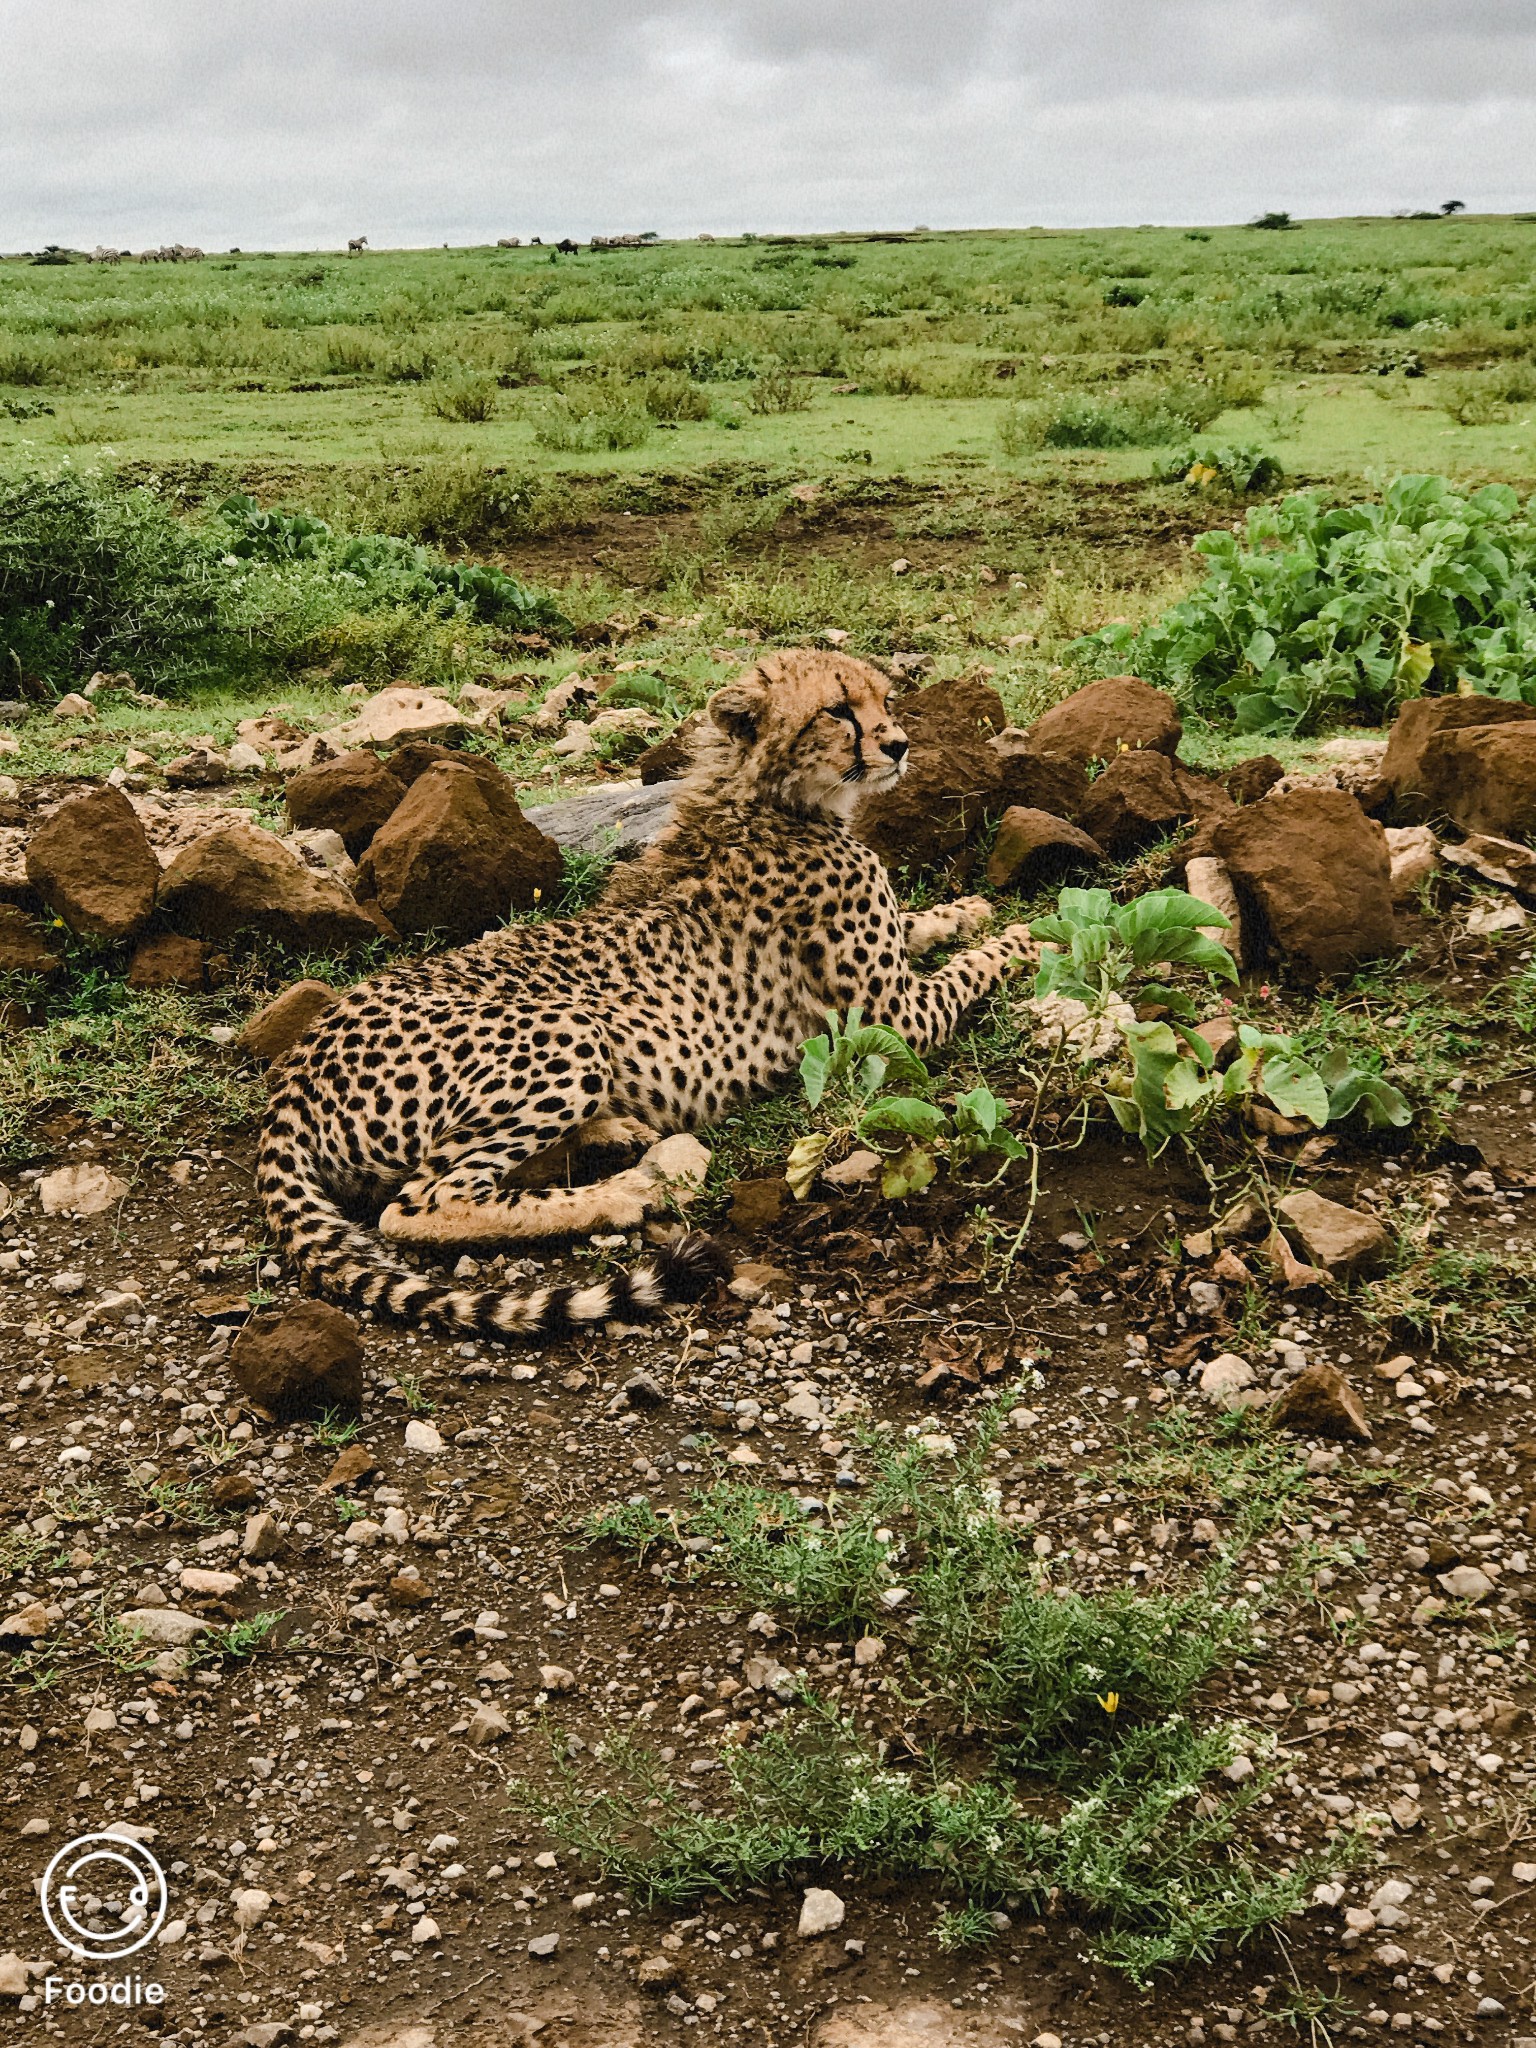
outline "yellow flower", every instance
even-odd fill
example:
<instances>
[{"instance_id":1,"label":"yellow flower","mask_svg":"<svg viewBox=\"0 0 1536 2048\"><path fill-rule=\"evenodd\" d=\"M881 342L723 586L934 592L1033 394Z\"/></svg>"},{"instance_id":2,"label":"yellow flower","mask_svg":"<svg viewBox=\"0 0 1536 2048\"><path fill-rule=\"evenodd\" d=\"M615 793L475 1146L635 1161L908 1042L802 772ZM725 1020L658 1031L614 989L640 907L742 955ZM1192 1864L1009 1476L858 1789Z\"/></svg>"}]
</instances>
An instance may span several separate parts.
<instances>
[{"instance_id":1,"label":"yellow flower","mask_svg":"<svg viewBox=\"0 0 1536 2048\"><path fill-rule=\"evenodd\" d=\"M1113 1716L1117 1711L1119 1703L1119 1696L1117 1692L1112 1691L1097 1697L1098 1703L1107 1715Z\"/></svg>"}]
</instances>

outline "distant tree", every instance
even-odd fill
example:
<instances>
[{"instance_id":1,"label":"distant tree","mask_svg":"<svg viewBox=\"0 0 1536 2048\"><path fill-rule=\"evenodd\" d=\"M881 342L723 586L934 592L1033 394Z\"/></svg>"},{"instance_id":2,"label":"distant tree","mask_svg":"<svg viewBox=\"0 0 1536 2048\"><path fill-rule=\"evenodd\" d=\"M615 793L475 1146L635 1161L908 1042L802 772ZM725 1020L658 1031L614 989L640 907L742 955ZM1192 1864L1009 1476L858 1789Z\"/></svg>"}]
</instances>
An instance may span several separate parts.
<instances>
[{"instance_id":1,"label":"distant tree","mask_svg":"<svg viewBox=\"0 0 1536 2048\"><path fill-rule=\"evenodd\" d=\"M1440 210L1441 216L1449 216L1467 211L1465 203L1457 199L1441 203Z\"/></svg>"},{"instance_id":2,"label":"distant tree","mask_svg":"<svg viewBox=\"0 0 1536 2048\"><path fill-rule=\"evenodd\" d=\"M1251 228L1270 230L1288 230L1296 226L1289 212L1271 210L1260 215L1248 223Z\"/></svg>"}]
</instances>

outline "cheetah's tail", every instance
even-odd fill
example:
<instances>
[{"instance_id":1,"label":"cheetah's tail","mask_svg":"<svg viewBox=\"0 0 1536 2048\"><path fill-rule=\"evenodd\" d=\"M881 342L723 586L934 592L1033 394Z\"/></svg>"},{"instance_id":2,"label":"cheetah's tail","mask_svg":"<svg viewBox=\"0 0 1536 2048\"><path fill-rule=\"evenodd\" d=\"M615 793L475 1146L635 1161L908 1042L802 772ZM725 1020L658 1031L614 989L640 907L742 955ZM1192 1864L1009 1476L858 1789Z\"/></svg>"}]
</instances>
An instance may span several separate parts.
<instances>
[{"instance_id":1,"label":"cheetah's tail","mask_svg":"<svg viewBox=\"0 0 1536 2048\"><path fill-rule=\"evenodd\" d=\"M668 1303L698 1300L731 1266L726 1254L707 1234L694 1231L629 1272L615 1272L584 1286L544 1286L525 1293L449 1286L426 1278L390 1254L341 1212L305 1150L293 1120L278 1112L264 1129L258 1151L257 1185L276 1244L295 1261L307 1286L335 1301L386 1318L498 1340L554 1338L610 1320L639 1321Z\"/></svg>"}]
</instances>

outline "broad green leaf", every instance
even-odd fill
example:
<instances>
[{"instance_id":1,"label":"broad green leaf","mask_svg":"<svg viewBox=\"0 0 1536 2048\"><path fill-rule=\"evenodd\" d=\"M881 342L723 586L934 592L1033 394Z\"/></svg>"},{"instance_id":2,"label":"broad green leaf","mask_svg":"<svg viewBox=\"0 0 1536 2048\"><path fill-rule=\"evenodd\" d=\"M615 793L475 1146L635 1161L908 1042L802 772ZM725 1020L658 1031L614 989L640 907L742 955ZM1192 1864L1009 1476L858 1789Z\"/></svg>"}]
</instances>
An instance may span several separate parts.
<instances>
[{"instance_id":1,"label":"broad green leaf","mask_svg":"<svg viewBox=\"0 0 1536 2048\"><path fill-rule=\"evenodd\" d=\"M1280 1056L1268 1056L1263 1061L1260 1073L1260 1086L1266 1097L1282 1115L1304 1118L1320 1129L1329 1119L1329 1097L1327 1089L1315 1069L1302 1060Z\"/></svg>"},{"instance_id":2,"label":"broad green leaf","mask_svg":"<svg viewBox=\"0 0 1536 2048\"><path fill-rule=\"evenodd\" d=\"M887 1162L882 1175L882 1192L887 1199L899 1199L922 1190L934 1179L937 1169L935 1154L921 1146L912 1145Z\"/></svg>"},{"instance_id":3,"label":"broad green leaf","mask_svg":"<svg viewBox=\"0 0 1536 2048\"><path fill-rule=\"evenodd\" d=\"M943 1132L946 1121L943 1111L933 1104L914 1097L890 1097L875 1103L862 1117L858 1126L861 1136L878 1131L893 1131L914 1138L935 1139Z\"/></svg>"}]
</instances>

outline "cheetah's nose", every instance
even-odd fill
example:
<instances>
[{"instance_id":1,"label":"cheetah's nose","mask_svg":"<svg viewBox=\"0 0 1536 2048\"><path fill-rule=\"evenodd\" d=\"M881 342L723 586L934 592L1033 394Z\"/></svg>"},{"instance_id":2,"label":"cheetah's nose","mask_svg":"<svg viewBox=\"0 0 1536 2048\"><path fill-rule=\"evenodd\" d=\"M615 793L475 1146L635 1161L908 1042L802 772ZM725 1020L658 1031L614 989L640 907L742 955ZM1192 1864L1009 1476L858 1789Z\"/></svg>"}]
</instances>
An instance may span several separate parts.
<instances>
[{"instance_id":1,"label":"cheetah's nose","mask_svg":"<svg viewBox=\"0 0 1536 2048\"><path fill-rule=\"evenodd\" d=\"M900 763L909 752L909 741L904 737L896 737L882 743L882 750L894 763Z\"/></svg>"}]
</instances>

